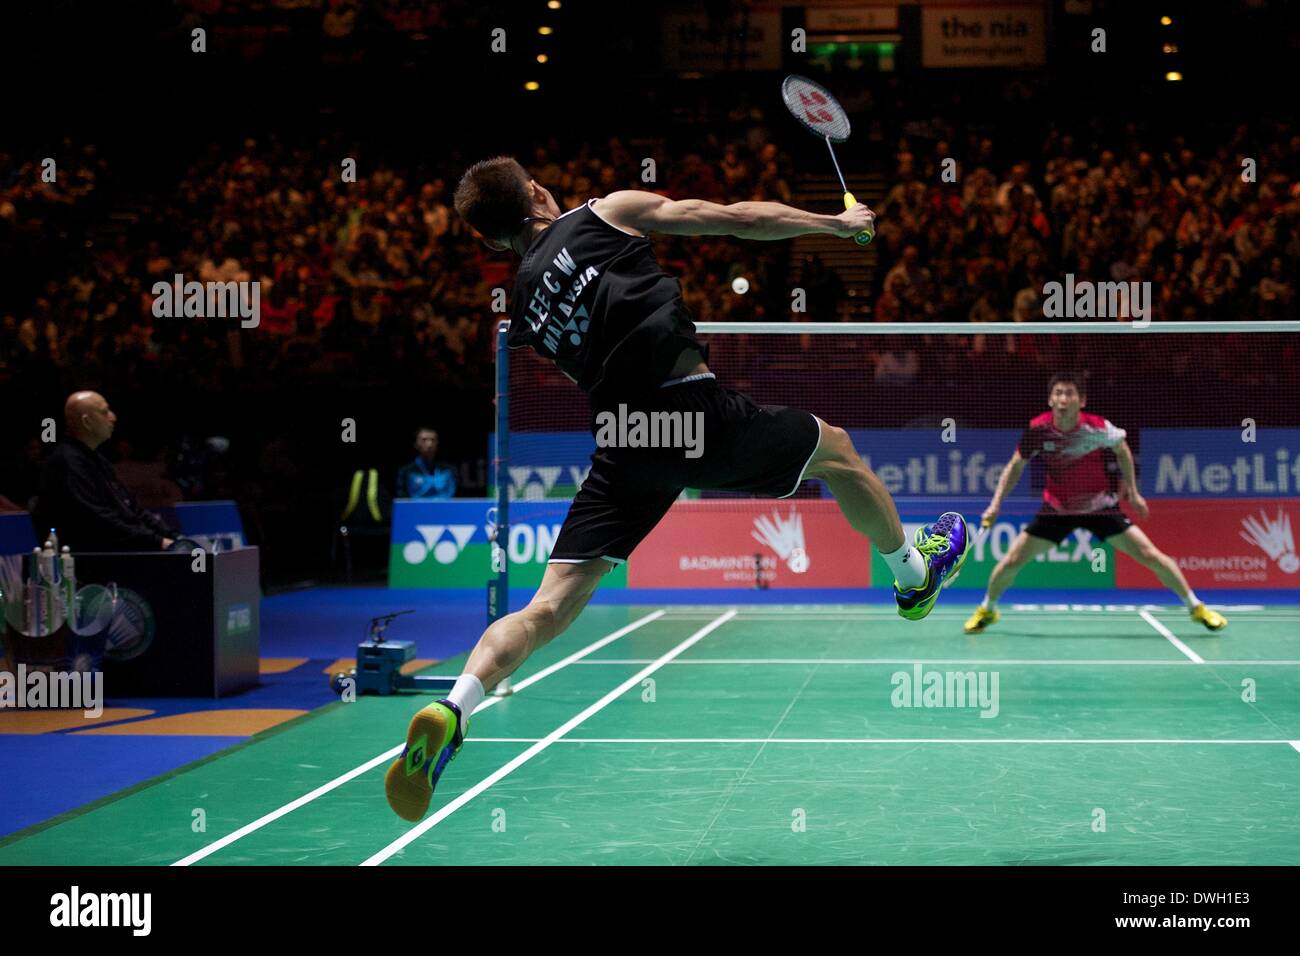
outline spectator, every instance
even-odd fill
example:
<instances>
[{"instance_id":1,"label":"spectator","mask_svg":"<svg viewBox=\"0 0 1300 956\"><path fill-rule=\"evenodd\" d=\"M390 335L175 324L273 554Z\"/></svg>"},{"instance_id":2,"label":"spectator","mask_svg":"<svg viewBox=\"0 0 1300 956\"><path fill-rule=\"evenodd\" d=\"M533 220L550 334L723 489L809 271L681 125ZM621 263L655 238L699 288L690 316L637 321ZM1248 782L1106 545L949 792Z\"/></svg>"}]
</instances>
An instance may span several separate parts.
<instances>
[{"instance_id":1,"label":"spectator","mask_svg":"<svg viewBox=\"0 0 1300 956\"><path fill-rule=\"evenodd\" d=\"M75 551L154 551L170 549L180 533L140 506L114 473L113 468L97 450L111 436L117 419L104 397L92 391L80 391L69 396L64 409L66 435L43 467L33 524L39 540L51 527L57 528L61 542Z\"/></svg>"},{"instance_id":2,"label":"spectator","mask_svg":"<svg viewBox=\"0 0 1300 956\"><path fill-rule=\"evenodd\" d=\"M456 485L454 473L450 467L435 464L438 448L438 433L430 427L422 427L417 430L414 446L417 454L413 461L403 466L397 473L395 498L445 499L455 497Z\"/></svg>"}]
</instances>

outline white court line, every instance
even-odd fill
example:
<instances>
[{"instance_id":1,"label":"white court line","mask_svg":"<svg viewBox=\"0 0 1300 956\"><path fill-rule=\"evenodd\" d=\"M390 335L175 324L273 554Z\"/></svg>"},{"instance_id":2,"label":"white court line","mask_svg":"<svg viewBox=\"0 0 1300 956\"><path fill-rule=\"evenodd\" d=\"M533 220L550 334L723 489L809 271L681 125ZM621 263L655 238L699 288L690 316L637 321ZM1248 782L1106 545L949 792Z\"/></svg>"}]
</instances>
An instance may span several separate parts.
<instances>
[{"instance_id":1,"label":"white court line","mask_svg":"<svg viewBox=\"0 0 1300 956\"><path fill-rule=\"evenodd\" d=\"M1300 754L1300 741L1290 741L1290 746L1294 749Z\"/></svg>"},{"instance_id":2,"label":"white court line","mask_svg":"<svg viewBox=\"0 0 1300 956\"><path fill-rule=\"evenodd\" d=\"M1199 664L1204 663L1203 659L1146 610L1139 611L1141 617L1192 661Z\"/></svg>"},{"instance_id":3,"label":"white court line","mask_svg":"<svg viewBox=\"0 0 1300 956\"><path fill-rule=\"evenodd\" d=\"M1197 663L1248 666L1300 666L1300 660L1225 660L1213 659L1206 662L1176 659L1153 660L1145 659L922 659L915 658L867 659L821 659L779 658L717 659L692 658L670 661L673 666L690 665L724 666L733 665L788 665L792 666L833 665L844 666L938 664L987 667L991 665L1022 666L1191 666ZM651 663L653 659L602 658L577 662L585 666L616 665L642 665Z\"/></svg>"},{"instance_id":4,"label":"white court line","mask_svg":"<svg viewBox=\"0 0 1300 956\"><path fill-rule=\"evenodd\" d=\"M1181 739L1159 738L1080 738L1058 739L1028 738L592 738L566 737L553 742L564 744L769 744L827 745L833 744L866 745L954 744L959 745L1137 745L1288 745L1300 750L1300 742L1283 739ZM531 738L475 738L481 742L537 743L542 741Z\"/></svg>"},{"instance_id":5,"label":"white court line","mask_svg":"<svg viewBox=\"0 0 1300 956\"><path fill-rule=\"evenodd\" d=\"M735 617L737 613L734 609L724 613L677 645L651 665L643 669L624 681L604 696L472 787L461 794L387 846L364 861L361 866L377 866L420 837L452 813L541 752L625 693L679 654L693 646L718 627Z\"/></svg>"},{"instance_id":6,"label":"white court line","mask_svg":"<svg viewBox=\"0 0 1300 956\"><path fill-rule=\"evenodd\" d=\"M747 618L818 618L860 620L865 618L896 617L892 606L881 604L855 607L829 608L801 605L762 605L740 606L741 614ZM1169 612L1184 610L1181 605L1079 605L1075 607L1028 605L1003 604L1002 608L1035 618L1062 619L1084 617L1102 617L1120 614L1129 614L1142 610ZM1277 617L1290 620L1300 616L1294 609L1276 606L1216 604L1208 605L1217 610L1230 613L1258 615L1262 618ZM969 613L969 609L937 608L928 617L965 618ZM687 606L678 606L677 610L684 612Z\"/></svg>"},{"instance_id":7,"label":"white court line","mask_svg":"<svg viewBox=\"0 0 1300 956\"><path fill-rule=\"evenodd\" d=\"M281 807L267 814L172 864L174 866L188 866L226 847L389 760L396 758L403 750L404 744L387 750L357 767ZM589 645L561 660L514 684L514 691L520 691L633 631L663 616L666 612L661 609L645 616ZM488 697L474 710L474 716L505 698Z\"/></svg>"}]
</instances>

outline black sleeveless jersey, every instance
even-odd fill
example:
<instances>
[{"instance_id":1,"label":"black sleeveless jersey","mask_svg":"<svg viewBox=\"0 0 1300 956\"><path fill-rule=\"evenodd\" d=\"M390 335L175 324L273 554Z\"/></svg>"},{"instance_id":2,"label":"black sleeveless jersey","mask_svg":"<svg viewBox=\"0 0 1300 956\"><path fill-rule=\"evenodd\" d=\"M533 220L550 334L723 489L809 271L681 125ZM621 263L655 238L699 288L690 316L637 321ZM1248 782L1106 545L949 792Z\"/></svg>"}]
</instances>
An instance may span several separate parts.
<instances>
[{"instance_id":1,"label":"black sleeveless jersey","mask_svg":"<svg viewBox=\"0 0 1300 956\"><path fill-rule=\"evenodd\" d=\"M599 388L602 394L640 391L665 381L682 350L691 346L706 354L706 348L695 339L693 324L682 301L680 283L659 268L649 238L633 236L604 221L590 208L591 201L560 216L535 239L519 266L511 305L510 348L531 347L558 367L589 394Z\"/></svg>"}]
</instances>

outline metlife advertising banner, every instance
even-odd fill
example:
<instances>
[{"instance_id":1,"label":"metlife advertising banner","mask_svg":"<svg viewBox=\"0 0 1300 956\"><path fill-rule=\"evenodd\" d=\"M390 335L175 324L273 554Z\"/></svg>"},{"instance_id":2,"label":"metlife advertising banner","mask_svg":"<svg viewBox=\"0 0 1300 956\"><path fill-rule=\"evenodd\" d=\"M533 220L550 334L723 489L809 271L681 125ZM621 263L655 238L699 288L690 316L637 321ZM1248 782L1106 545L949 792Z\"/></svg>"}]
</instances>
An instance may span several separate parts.
<instances>
[{"instance_id":1,"label":"metlife advertising banner","mask_svg":"<svg viewBox=\"0 0 1300 956\"><path fill-rule=\"evenodd\" d=\"M1147 429L1142 434L1140 484L1146 497L1201 498L1300 498L1300 429L1261 429L1256 430L1228 429Z\"/></svg>"},{"instance_id":2,"label":"metlife advertising banner","mask_svg":"<svg viewBox=\"0 0 1300 956\"><path fill-rule=\"evenodd\" d=\"M1300 567L1294 531L1300 520L1300 429L1260 431L1245 442L1239 429L1144 429L1139 437L1139 483L1152 511L1149 519L1138 523L1159 547L1176 558L1194 588L1300 588ZM625 564L614 570L602 586L671 588L766 587L785 589L889 587L893 578L868 541L851 529L825 490L822 498L680 500ZM983 590L991 571L1037 510L1041 486L1037 465L1031 464L992 528L978 533L978 521L1021 434L1018 429L957 429L945 435L938 430L850 430L856 449L895 497L908 536L949 507L966 515L975 533L971 552L955 589ZM512 506L508 552L514 586L538 584L572 495L585 477L592 444L590 434L563 432L512 436ZM480 587L492 576L490 534L494 501L462 499L444 502L395 502L390 582L397 587ZM1082 529L1023 569L1015 587L1089 589L1160 587L1153 574Z\"/></svg>"}]
</instances>

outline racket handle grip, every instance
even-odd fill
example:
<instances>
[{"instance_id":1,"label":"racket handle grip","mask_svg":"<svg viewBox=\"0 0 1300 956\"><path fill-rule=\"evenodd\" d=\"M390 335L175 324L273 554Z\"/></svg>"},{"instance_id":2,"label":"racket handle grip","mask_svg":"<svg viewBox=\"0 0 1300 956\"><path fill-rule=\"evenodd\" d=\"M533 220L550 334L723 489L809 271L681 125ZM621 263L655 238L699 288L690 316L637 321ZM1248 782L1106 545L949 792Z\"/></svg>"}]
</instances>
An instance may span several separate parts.
<instances>
[{"instance_id":1,"label":"racket handle grip","mask_svg":"<svg viewBox=\"0 0 1300 956\"><path fill-rule=\"evenodd\" d=\"M862 231L854 235L854 241L859 245L865 246L871 242L874 237L874 231L869 228ZM845 210L851 209L858 204L853 195L849 192L845 192L844 197Z\"/></svg>"}]
</instances>

